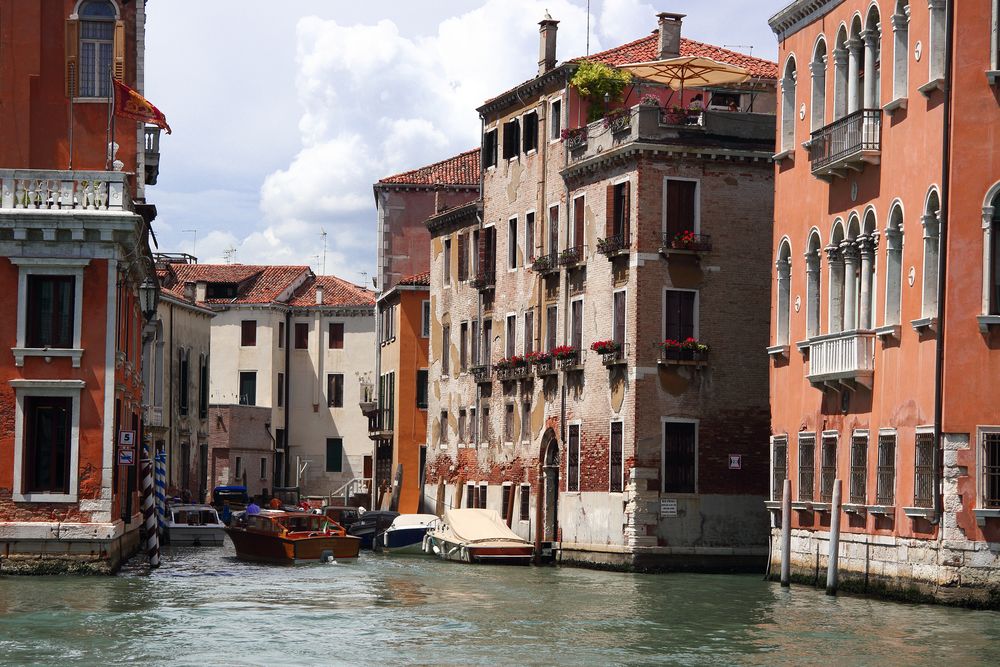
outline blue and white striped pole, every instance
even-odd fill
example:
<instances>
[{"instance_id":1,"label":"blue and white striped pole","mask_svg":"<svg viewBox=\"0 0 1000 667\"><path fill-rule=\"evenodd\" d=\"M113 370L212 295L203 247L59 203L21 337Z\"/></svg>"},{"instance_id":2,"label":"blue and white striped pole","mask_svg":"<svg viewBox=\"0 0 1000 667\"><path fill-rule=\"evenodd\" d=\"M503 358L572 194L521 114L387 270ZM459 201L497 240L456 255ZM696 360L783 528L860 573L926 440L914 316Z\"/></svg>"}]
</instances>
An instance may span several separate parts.
<instances>
[{"instance_id":1,"label":"blue and white striped pole","mask_svg":"<svg viewBox=\"0 0 1000 667\"><path fill-rule=\"evenodd\" d=\"M165 518L166 500L165 491L166 469L166 453L161 451L155 455L155 490L156 512L161 533L165 530Z\"/></svg>"},{"instance_id":2,"label":"blue and white striped pole","mask_svg":"<svg viewBox=\"0 0 1000 667\"><path fill-rule=\"evenodd\" d=\"M154 497L153 466L149 456L149 446L144 444L141 462L142 486L142 511L146 535L146 549L149 560L150 567L155 568L160 566L159 541L159 533L156 519L154 515Z\"/></svg>"}]
</instances>

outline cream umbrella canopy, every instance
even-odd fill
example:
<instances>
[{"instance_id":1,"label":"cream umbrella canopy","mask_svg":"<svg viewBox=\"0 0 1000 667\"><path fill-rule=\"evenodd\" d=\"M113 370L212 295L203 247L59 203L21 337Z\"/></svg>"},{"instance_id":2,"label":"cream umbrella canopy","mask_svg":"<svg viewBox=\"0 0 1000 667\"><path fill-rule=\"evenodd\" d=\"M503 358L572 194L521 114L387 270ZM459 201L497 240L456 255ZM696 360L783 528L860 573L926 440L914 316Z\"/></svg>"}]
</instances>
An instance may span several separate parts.
<instances>
[{"instance_id":1,"label":"cream umbrella canopy","mask_svg":"<svg viewBox=\"0 0 1000 667\"><path fill-rule=\"evenodd\" d=\"M709 58L696 56L683 56L664 60L622 65L618 68L631 72L637 78L666 85L681 92L682 99L685 86L698 88L709 86L742 83L752 78L747 70L735 65L719 62Z\"/></svg>"}]
</instances>

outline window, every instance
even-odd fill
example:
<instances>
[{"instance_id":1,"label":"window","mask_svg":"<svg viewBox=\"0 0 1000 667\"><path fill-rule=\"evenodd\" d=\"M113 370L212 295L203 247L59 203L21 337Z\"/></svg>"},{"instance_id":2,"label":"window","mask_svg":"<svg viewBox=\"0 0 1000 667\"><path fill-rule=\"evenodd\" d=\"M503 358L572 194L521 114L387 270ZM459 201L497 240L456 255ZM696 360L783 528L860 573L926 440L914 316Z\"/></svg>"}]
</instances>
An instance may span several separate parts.
<instances>
[{"instance_id":1,"label":"window","mask_svg":"<svg viewBox=\"0 0 1000 667\"><path fill-rule=\"evenodd\" d=\"M447 444L448 434L447 435L448 425L448 415L447 411L441 411L439 415L439 444L443 446Z\"/></svg>"},{"instance_id":2,"label":"window","mask_svg":"<svg viewBox=\"0 0 1000 667\"><path fill-rule=\"evenodd\" d=\"M278 348L283 350L285 343L285 322L278 322Z\"/></svg>"},{"instance_id":3,"label":"window","mask_svg":"<svg viewBox=\"0 0 1000 667\"><path fill-rule=\"evenodd\" d=\"M582 336L583 299L581 298L571 301L571 315L570 330L571 338L569 344L582 354L583 345Z\"/></svg>"},{"instance_id":4,"label":"window","mask_svg":"<svg viewBox=\"0 0 1000 667\"><path fill-rule=\"evenodd\" d=\"M585 195L580 195L573 200L573 223L571 228L572 236L569 240L568 247L575 247L579 248L583 246L585 242ZM582 260L584 258L578 257Z\"/></svg>"},{"instance_id":5,"label":"window","mask_svg":"<svg viewBox=\"0 0 1000 667\"><path fill-rule=\"evenodd\" d=\"M120 81L124 75L124 25L116 21L117 13L113 4L105 0L93 0L82 5L79 10L80 22L68 21L67 40L67 89L68 96L107 98L111 95L111 75ZM74 74L79 58L79 80ZM77 44L75 30L79 30L79 40Z\"/></svg>"},{"instance_id":6,"label":"window","mask_svg":"<svg viewBox=\"0 0 1000 667\"><path fill-rule=\"evenodd\" d=\"M985 263L984 270L983 315L1000 315L1000 183L992 187L986 199L983 210L984 258Z\"/></svg>"},{"instance_id":7,"label":"window","mask_svg":"<svg viewBox=\"0 0 1000 667\"><path fill-rule=\"evenodd\" d=\"M480 359L479 352L479 336L478 321L474 319L471 323L470 340L470 345L471 349L470 354L471 360L471 364L475 366L485 363Z\"/></svg>"},{"instance_id":8,"label":"window","mask_svg":"<svg viewBox=\"0 0 1000 667\"><path fill-rule=\"evenodd\" d=\"M426 409L428 406L428 383L429 374L427 369L419 369L416 373L416 404L419 409Z\"/></svg>"},{"instance_id":9,"label":"window","mask_svg":"<svg viewBox=\"0 0 1000 667\"><path fill-rule=\"evenodd\" d=\"M451 280L451 247L452 249L451 239L445 239L444 244L443 271L443 278L445 287L450 286Z\"/></svg>"},{"instance_id":10,"label":"window","mask_svg":"<svg viewBox=\"0 0 1000 667\"><path fill-rule=\"evenodd\" d=\"M256 405L256 371L241 371L239 374L239 405Z\"/></svg>"},{"instance_id":11,"label":"window","mask_svg":"<svg viewBox=\"0 0 1000 667\"><path fill-rule=\"evenodd\" d=\"M785 346L789 344L789 331L791 306L790 297L791 252L790 245L786 240L780 245L778 258L775 264L777 285L776 294L777 298L776 313L775 344Z\"/></svg>"},{"instance_id":12,"label":"window","mask_svg":"<svg viewBox=\"0 0 1000 667\"><path fill-rule=\"evenodd\" d=\"M329 340L328 345L329 349L344 349L344 337L345 325L341 322L331 322L329 325Z\"/></svg>"},{"instance_id":13,"label":"window","mask_svg":"<svg viewBox=\"0 0 1000 667\"><path fill-rule=\"evenodd\" d=\"M825 124L826 99L825 95L826 87L827 47L824 39L819 39L816 44L810 69L812 78L811 123L811 131L820 130Z\"/></svg>"},{"instance_id":14,"label":"window","mask_svg":"<svg viewBox=\"0 0 1000 667\"><path fill-rule=\"evenodd\" d=\"M331 473L338 473L343 471L343 439L338 437L336 438L326 438L326 472Z\"/></svg>"},{"instance_id":15,"label":"window","mask_svg":"<svg viewBox=\"0 0 1000 667\"><path fill-rule=\"evenodd\" d=\"M469 407L469 419L468 423L469 431L469 436L468 443L474 447L479 440L479 427L477 419L476 407Z\"/></svg>"},{"instance_id":16,"label":"window","mask_svg":"<svg viewBox=\"0 0 1000 667\"><path fill-rule=\"evenodd\" d=\"M295 349L308 349L309 328L309 324L305 322L297 322L294 329L295 341Z\"/></svg>"},{"instance_id":17,"label":"window","mask_svg":"<svg viewBox=\"0 0 1000 667\"><path fill-rule=\"evenodd\" d=\"M612 333L612 340L619 345L619 349L623 350L626 342L626 290L621 290L613 292Z\"/></svg>"},{"instance_id":18,"label":"window","mask_svg":"<svg viewBox=\"0 0 1000 667\"><path fill-rule=\"evenodd\" d=\"M699 190L697 181L673 179L665 179L665 197L664 226L668 242L681 233L687 231L699 233L700 229L699 212Z\"/></svg>"},{"instance_id":19,"label":"window","mask_svg":"<svg viewBox=\"0 0 1000 667\"><path fill-rule=\"evenodd\" d=\"M878 457L876 487L876 503L881 506L893 506L895 502L895 465L896 435L892 433L879 434L878 445Z\"/></svg>"},{"instance_id":20,"label":"window","mask_svg":"<svg viewBox=\"0 0 1000 667\"><path fill-rule=\"evenodd\" d=\"M508 269L516 269L518 263L517 259L518 253L517 243L518 231L518 221L517 217L511 217L508 222Z\"/></svg>"},{"instance_id":21,"label":"window","mask_svg":"<svg viewBox=\"0 0 1000 667\"><path fill-rule=\"evenodd\" d=\"M40 493L71 494L71 461L74 457L72 437L74 422L74 399L69 396L24 396L23 401L23 455L22 489L24 494Z\"/></svg>"},{"instance_id":22,"label":"window","mask_svg":"<svg viewBox=\"0 0 1000 667\"><path fill-rule=\"evenodd\" d=\"M471 265L471 277L478 277L481 269L481 261L482 257L480 255L484 250L480 240L480 233L478 229L474 229L471 236L471 241L469 250Z\"/></svg>"},{"instance_id":23,"label":"window","mask_svg":"<svg viewBox=\"0 0 1000 667\"><path fill-rule=\"evenodd\" d=\"M267 480L267 457L260 457L259 461L260 463L260 480Z\"/></svg>"},{"instance_id":24,"label":"window","mask_svg":"<svg viewBox=\"0 0 1000 667\"><path fill-rule=\"evenodd\" d=\"M199 418L203 419L208 417L209 393L209 365L208 358L205 354L201 354L199 360Z\"/></svg>"},{"instance_id":25,"label":"window","mask_svg":"<svg viewBox=\"0 0 1000 667\"><path fill-rule=\"evenodd\" d=\"M277 407L283 407L284 405L285 384L284 381L284 373L280 372L277 375Z\"/></svg>"},{"instance_id":26,"label":"window","mask_svg":"<svg viewBox=\"0 0 1000 667\"><path fill-rule=\"evenodd\" d=\"M235 480L237 481L241 480L244 475L243 460L241 456L235 456Z\"/></svg>"},{"instance_id":27,"label":"window","mask_svg":"<svg viewBox=\"0 0 1000 667\"><path fill-rule=\"evenodd\" d=\"M994 73L1000 71L1000 0L993 0L992 5L991 55L991 72ZM995 86L1000 79L994 74L990 79L991 83Z\"/></svg>"},{"instance_id":28,"label":"window","mask_svg":"<svg viewBox=\"0 0 1000 667\"><path fill-rule=\"evenodd\" d=\"M468 357L467 353L468 339L468 322L461 322L460 327L460 341L459 345L460 361L460 371L463 372L467 371L468 367Z\"/></svg>"},{"instance_id":29,"label":"window","mask_svg":"<svg viewBox=\"0 0 1000 667\"><path fill-rule=\"evenodd\" d=\"M529 400L523 400L521 403L521 442L524 444L529 444L532 438L531 427L531 408L530 397Z\"/></svg>"},{"instance_id":30,"label":"window","mask_svg":"<svg viewBox=\"0 0 1000 667\"><path fill-rule=\"evenodd\" d=\"M430 300L423 300L421 303L421 337L426 338L430 337L430 325L431 317Z\"/></svg>"},{"instance_id":31,"label":"window","mask_svg":"<svg viewBox=\"0 0 1000 667\"><path fill-rule=\"evenodd\" d=\"M523 350L524 354L531 354L534 350L534 330L533 319L534 311L529 310L524 312L523 316L524 326L524 331Z\"/></svg>"},{"instance_id":32,"label":"window","mask_svg":"<svg viewBox=\"0 0 1000 667\"><path fill-rule=\"evenodd\" d=\"M513 443L514 439L514 405L510 403L505 405L504 422L504 443Z\"/></svg>"},{"instance_id":33,"label":"window","mask_svg":"<svg viewBox=\"0 0 1000 667\"><path fill-rule=\"evenodd\" d=\"M477 507L486 509L487 505L488 489L488 484L484 483L479 486L478 491L478 498Z\"/></svg>"},{"instance_id":34,"label":"window","mask_svg":"<svg viewBox=\"0 0 1000 667\"><path fill-rule=\"evenodd\" d=\"M237 297L238 293L238 286L233 283L208 283L206 286L206 299L233 299Z\"/></svg>"},{"instance_id":35,"label":"window","mask_svg":"<svg viewBox=\"0 0 1000 667\"><path fill-rule=\"evenodd\" d=\"M497 129L493 128L485 132L483 136L482 163L483 168L495 167L497 163L498 142Z\"/></svg>"},{"instance_id":36,"label":"window","mask_svg":"<svg viewBox=\"0 0 1000 667\"><path fill-rule=\"evenodd\" d=\"M459 443L464 443L468 442L467 437L467 410L463 408L459 410L458 423L458 439Z\"/></svg>"},{"instance_id":37,"label":"window","mask_svg":"<svg viewBox=\"0 0 1000 667\"><path fill-rule=\"evenodd\" d=\"M946 23L946 10L947 0L929 0L930 19L928 52L929 60L929 83L945 78Z\"/></svg>"},{"instance_id":38,"label":"window","mask_svg":"<svg viewBox=\"0 0 1000 667\"><path fill-rule=\"evenodd\" d=\"M550 255L558 252L559 246L559 206L556 205L549 208L548 223L548 242L547 251Z\"/></svg>"},{"instance_id":39,"label":"window","mask_svg":"<svg viewBox=\"0 0 1000 667\"><path fill-rule=\"evenodd\" d=\"M549 107L549 137L550 141L561 140L562 117L561 99L551 100Z\"/></svg>"},{"instance_id":40,"label":"window","mask_svg":"<svg viewBox=\"0 0 1000 667\"><path fill-rule=\"evenodd\" d=\"M810 237L808 249L805 257L806 281L807 339L819 335L820 331L821 287L821 259L823 250L820 238L817 233L813 233Z\"/></svg>"},{"instance_id":41,"label":"window","mask_svg":"<svg viewBox=\"0 0 1000 667\"><path fill-rule=\"evenodd\" d=\"M339 373L334 374L328 374L327 380L327 389L328 407L335 408L341 408L344 404L344 375Z\"/></svg>"},{"instance_id":42,"label":"window","mask_svg":"<svg viewBox=\"0 0 1000 667\"><path fill-rule=\"evenodd\" d=\"M922 222L924 229L924 248L922 294L922 318L932 318L937 316L938 296L939 238L940 223L938 194L936 190L932 190L928 197Z\"/></svg>"},{"instance_id":43,"label":"window","mask_svg":"<svg viewBox=\"0 0 1000 667\"><path fill-rule=\"evenodd\" d=\"M525 216L524 249L524 255L527 259L526 261L530 263L533 259L535 255L535 212L528 212Z\"/></svg>"},{"instance_id":44,"label":"window","mask_svg":"<svg viewBox=\"0 0 1000 667\"><path fill-rule=\"evenodd\" d=\"M626 181L613 185L609 185L607 191L606 228L605 232L608 239L613 239L618 248L628 248L630 240L630 182Z\"/></svg>"},{"instance_id":45,"label":"window","mask_svg":"<svg viewBox=\"0 0 1000 667\"><path fill-rule=\"evenodd\" d=\"M444 376L450 376L450 325L446 324L442 326L442 350L441 357L442 361L441 374Z\"/></svg>"},{"instance_id":46,"label":"window","mask_svg":"<svg viewBox=\"0 0 1000 667\"><path fill-rule=\"evenodd\" d=\"M623 470L623 422L619 421L611 422L609 449L609 469L610 473L609 486L609 492L616 493L622 492L624 479Z\"/></svg>"},{"instance_id":47,"label":"window","mask_svg":"<svg viewBox=\"0 0 1000 667\"><path fill-rule=\"evenodd\" d=\"M241 323L241 346L246 347L256 346L256 342L257 320L243 320Z\"/></svg>"},{"instance_id":48,"label":"window","mask_svg":"<svg viewBox=\"0 0 1000 667\"><path fill-rule=\"evenodd\" d=\"M697 338L697 292L685 290L666 289L664 300L664 338L681 341L691 337Z\"/></svg>"},{"instance_id":49,"label":"window","mask_svg":"<svg viewBox=\"0 0 1000 667\"><path fill-rule=\"evenodd\" d=\"M983 475L981 495L983 508L1000 508L1000 432L992 430L988 431L981 430L982 445L982 457Z\"/></svg>"},{"instance_id":50,"label":"window","mask_svg":"<svg viewBox=\"0 0 1000 667\"><path fill-rule=\"evenodd\" d=\"M893 55L893 100L905 99L908 95L908 65L910 51L908 29L910 11L908 0L897 0L895 12L891 19L894 38Z\"/></svg>"},{"instance_id":51,"label":"window","mask_svg":"<svg viewBox=\"0 0 1000 667\"><path fill-rule=\"evenodd\" d=\"M580 424L569 424L567 455L567 491L574 492L580 490Z\"/></svg>"},{"instance_id":52,"label":"window","mask_svg":"<svg viewBox=\"0 0 1000 667\"><path fill-rule=\"evenodd\" d=\"M551 352L557 345L557 323L558 309L557 305L549 305L546 309L546 352Z\"/></svg>"},{"instance_id":53,"label":"window","mask_svg":"<svg viewBox=\"0 0 1000 667\"><path fill-rule=\"evenodd\" d=\"M902 268L903 234L902 230L903 220L902 208L897 204L891 211L886 231L886 296L884 324L889 325L896 325L900 323L901 302L903 273Z\"/></svg>"},{"instance_id":54,"label":"window","mask_svg":"<svg viewBox=\"0 0 1000 667\"><path fill-rule=\"evenodd\" d=\"M788 445L787 436L772 436L771 456L772 472L770 499L773 501L781 501L784 485L784 481L788 475L787 457L788 453Z\"/></svg>"},{"instance_id":55,"label":"window","mask_svg":"<svg viewBox=\"0 0 1000 667\"><path fill-rule=\"evenodd\" d=\"M457 269L458 273L457 278L460 283L469 280L468 271L469 260L468 241L468 234L463 232L458 234L457 239L457 246L458 262Z\"/></svg>"},{"instance_id":56,"label":"window","mask_svg":"<svg viewBox=\"0 0 1000 667\"><path fill-rule=\"evenodd\" d=\"M189 387L190 383L189 372L189 350L182 347L178 349L179 368L178 371L178 408L180 415L187 415L189 408Z\"/></svg>"},{"instance_id":57,"label":"window","mask_svg":"<svg viewBox=\"0 0 1000 667\"><path fill-rule=\"evenodd\" d=\"M811 434L799 434L798 439L798 475L799 479L798 496L798 501L810 501L814 500L815 476L815 436Z\"/></svg>"},{"instance_id":58,"label":"window","mask_svg":"<svg viewBox=\"0 0 1000 667\"><path fill-rule=\"evenodd\" d=\"M935 450L933 433L925 432L918 432L915 437L914 506L919 507L932 507L935 486L934 471L934 464Z\"/></svg>"},{"instance_id":59,"label":"window","mask_svg":"<svg viewBox=\"0 0 1000 667\"><path fill-rule=\"evenodd\" d=\"M508 315L506 319L505 341L506 351L505 355L508 359L516 355L516 315Z\"/></svg>"},{"instance_id":60,"label":"window","mask_svg":"<svg viewBox=\"0 0 1000 667\"><path fill-rule=\"evenodd\" d=\"M479 433L480 441L488 445L491 437L490 414L489 406L484 404L481 409L481 424Z\"/></svg>"},{"instance_id":61,"label":"window","mask_svg":"<svg viewBox=\"0 0 1000 667\"><path fill-rule=\"evenodd\" d=\"M834 483L837 473L837 447L838 435L835 433L824 433L822 439L821 479L820 496L821 502L828 503L832 501Z\"/></svg>"},{"instance_id":62,"label":"window","mask_svg":"<svg viewBox=\"0 0 1000 667\"><path fill-rule=\"evenodd\" d=\"M780 83L782 100L781 111L781 152L793 151L795 142L795 121L797 116L796 101L796 64L794 58L789 58L786 63L784 75Z\"/></svg>"},{"instance_id":63,"label":"window","mask_svg":"<svg viewBox=\"0 0 1000 667\"><path fill-rule=\"evenodd\" d=\"M669 493L696 493L696 444L697 424L692 422L679 422L665 421L663 428L664 437L663 444L663 491Z\"/></svg>"},{"instance_id":64,"label":"window","mask_svg":"<svg viewBox=\"0 0 1000 667\"><path fill-rule=\"evenodd\" d=\"M517 157L519 153L520 143L520 126L518 118L515 118L503 124L503 159L512 159Z\"/></svg>"},{"instance_id":65,"label":"window","mask_svg":"<svg viewBox=\"0 0 1000 667\"><path fill-rule=\"evenodd\" d=\"M852 437L851 450L851 464L850 503L863 505L867 502L868 438L867 433L857 433Z\"/></svg>"},{"instance_id":66,"label":"window","mask_svg":"<svg viewBox=\"0 0 1000 667\"><path fill-rule=\"evenodd\" d=\"M520 487L520 491L519 495L520 505L519 520L526 522L530 520L530 486L526 484L522 484Z\"/></svg>"},{"instance_id":67,"label":"window","mask_svg":"<svg viewBox=\"0 0 1000 667\"><path fill-rule=\"evenodd\" d=\"M501 500L501 518L510 525L508 520L512 509L512 504L513 486L508 483L504 483L501 488L502 493Z\"/></svg>"},{"instance_id":68,"label":"window","mask_svg":"<svg viewBox=\"0 0 1000 667\"><path fill-rule=\"evenodd\" d=\"M477 496L475 484L470 482L466 487L466 508L472 508L476 507Z\"/></svg>"},{"instance_id":69,"label":"window","mask_svg":"<svg viewBox=\"0 0 1000 667\"><path fill-rule=\"evenodd\" d=\"M484 320L482 324L482 340L481 349L482 359L481 363L484 365L488 365L492 363L492 335L492 320Z\"/></svg>"},{"instance_id":70,"label":"window","mask_svg":"<svg viewBox=\"0 0 1000 667\"><path fill-rule=\"evenodd\" d=\"M523 125L522 150L526 153L537 149L538 139L538 116L534 110L523 115L522 119Z\"/></svg>"},{"instance_id":71,"label":"window","mask_svg":"<svg viewBox=\"0 0 1000 667\"><path fill-rule=\"evenodd\" d=\"M74 348L75 319L76 277L65 275L27 275L27 300L24 306L26 316L25 345L31 348Z\"/></svg>"}]
</instances>

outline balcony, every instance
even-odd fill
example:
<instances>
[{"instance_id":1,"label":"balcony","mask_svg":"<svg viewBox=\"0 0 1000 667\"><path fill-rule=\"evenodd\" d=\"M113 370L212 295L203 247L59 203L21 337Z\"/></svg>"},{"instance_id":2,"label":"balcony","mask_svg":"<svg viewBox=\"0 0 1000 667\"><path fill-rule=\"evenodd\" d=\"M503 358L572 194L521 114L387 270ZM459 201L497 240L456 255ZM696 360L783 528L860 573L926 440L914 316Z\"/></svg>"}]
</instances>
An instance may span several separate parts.
<instances>
[{"instance_id":1,"label":"balcony","mask_svg":"<svg viewBox=\"0 0 1000 667\"><path fill-rule=\"evenodd\" d=\"M531 367L526 363L518 365L496 367L496 375L498 380L505 382L520 380L531 377Z\"/></svg>"},{"instance_id":2,"label":"balcony","mask_svg":"<svg viewBox=\"0 0 1000 667\"><path fill-rule=\"evenodd\" d=\"M678 233L666 232L662 235L662 240L660 252L668 260L672 257L686 256L700 262L701 256L712 251L712 240L710 235L693 233L688 231L683 231Z\"/></svg>"},{"instance_id":3,"label":"balcony","mask_svg":"<svg viewBox=\"0 0 1000 667\"><path fill-rule=\"evenodd\" d=\"M859 385L871 388L874 372L875 332L855 330L812 338L808 341L809 353L809 369L807 377L812 384L834 388L856 389Z\"/></svg>"},{"instance_id":4,"label":"balcony","mask_svg":"<svg viewBox=\"0 0 1000 667\"><path fill-rule=\"evenodd\" d=\"M159 166L159 155L160 157L159 145L161 128L157 127L151 127L147 126L144 130L145 145L144 148L145 182L148 185L155 185L157 181Z\"/></svg>"},{"instance_id":5,"label":"balcony","mask_svg":"<svg viewBox=\"0 0 1000 667\"><path fill-rule=\"evenodd\" d=\"M391 439L393 435L393 414L391 408L376 409L368 414L368 424L369 437L373 440Z\"/></svg>"},{"instance_id":6,"label":"balcony","mask_svg":"<svg viewBox=\"0 0 1000 667\"><path fill-rule=\"evenodd\" d=\"M658 365L667 367L672 366L689 366L698 368L708 366L709 349L702 350L678 348L668 348L666 349L661 346L657 361Z\"/></svg>"},{"instance_id":7,"label":"balcony","mask_svg":"<svg viewBox=\"0 0 1000 667\"><path fill-rule=\"evenodd\" d=\"M862 109L840 119L812 133L808 146L809 156L813 175L828 180L834 177L845 177L849 171L862 171L866 164L878 164L880 160L881 118L883 112L879 109Z\"/></svg>"},{"instance_id":8,"label":"balcony","mask_svg":"<svg viewBox=\"0 0 1000 667\"><path fill-rule=\"evenodd\" d=\"M559 265L566 267L574 267L580 265L584 262L584 247L580 245L565 248L559 255Z\"/></svg>"},{"instance_id":9,"label":"balcony","mask_svg":"<svg viewBox=\"0 0 1000 667\"><path fill-rule=\"evenodd\" d=\"M491 269L487 270L480 270L470 282L471 286L481 292L491 290L495 288L495 271Z\"/></svg>"},{"instance_id":10,"label":"balcony","mask_svg":"<svg viewBox=\"0 0 1000 667\"><path fill-rule=\"evenodd\" d=\"M556 251L531 258L531 270L541 275L545 275L557 272L559 265L559 255Z\"/></svg>"},{"instance_id":11,"label":"balcony","mask_svg":"<svg viewBox=\"0 0 1000 667\"><path fill-rule=\"evenodd\" d=\"M477 365L470 368L470 373L477 384L486 384L492 382L492 378L493 370L491 365L485 364Z\"/></svg>"},{"instance_id":12,"label":"balcony","mask_svg":"<svg viewBox=\"0 0 1000 667\"><path fill-rule=\"evenodd\" d=\"M0 169L0 212L16 211L57 210L91 211L100 213L112 211L132 211L133 207L127 181L128 175L122 172L12 169Z\"/></svg>"},{"instance_id":13,"label":"balcony","mask_svg":"<svg viewBox=\"0 0 1000 667\"><path fill-rule=\"evenodd\" d=\"M163 410L162 406L144 406L144 422L147 427L163 427Z\"/></svg>"},{"instance_id":14,"label":"balcony","mask_svg":"<svg viewBox=\"0 0 1000 667\"><path fill-rule=\"evenodd\" d=\"M598 239L597 246L597 252L605 256L610 260L616 257L623 256L627 256L629 252L630 241L625 234L618 234L607 237Z\"/></svg>"}]
</instances>

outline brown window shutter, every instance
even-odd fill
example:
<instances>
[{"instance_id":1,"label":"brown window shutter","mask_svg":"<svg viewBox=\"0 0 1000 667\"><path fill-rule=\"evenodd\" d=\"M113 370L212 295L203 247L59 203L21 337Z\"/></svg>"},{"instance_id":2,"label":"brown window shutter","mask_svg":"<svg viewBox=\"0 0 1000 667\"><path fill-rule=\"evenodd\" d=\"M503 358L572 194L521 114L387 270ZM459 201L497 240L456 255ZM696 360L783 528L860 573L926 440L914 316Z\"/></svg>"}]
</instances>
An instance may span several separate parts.
<instances>
[{"instance_id":1,"label":"brown window shutter","mask_svg":"<svg viewBox=\"0 0 1000 667\"><path fill-rule=\"evenodd\" d=\"M624 243L628 244L630 241L630 216L631 212L630 201L630 181L626 181L623 185L623 190L622 205L623 209L622 214L622 230Z\"/></svg>"},{"instance_id":2,"label":"brown window shutter","mask_svg":"<svg viewBox=\"0 0 1000 667\"><path fill-rule=\"evenodd\" d=\"M125 25L123 21L116 21L115 26L113 43L114 73L114 79L124 84L125 68L125 53L126 49L125 40Z\"/></svg>"},{"instance_id":3,"label":"brown window shutter","mask_svg":"<svg viewBox=\"0 0 1000 667\"><path fill-rule=\"evenodd\" d=\"M78 64L79 54L79 20L67 20L65 24L65 91L66 97L73 98L78 96L78 76L79 68Z\"/></svg>"},{"instance_id":4,"label":"brown window shutter","mask_svg":"<svg viewBox=\"0 0 1000 667\"><path fill-rule=\"evenodd\" d=\"M615 210L614 207L615 199L614 195L615 187L614 185L607 185L606 208L606 226L605 235L608 239L614 235Z\"/></svg>"}]
</instances>

